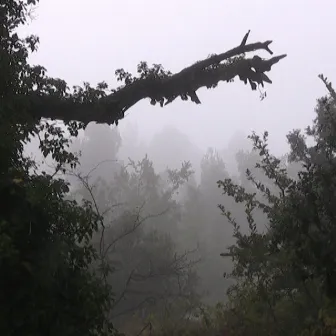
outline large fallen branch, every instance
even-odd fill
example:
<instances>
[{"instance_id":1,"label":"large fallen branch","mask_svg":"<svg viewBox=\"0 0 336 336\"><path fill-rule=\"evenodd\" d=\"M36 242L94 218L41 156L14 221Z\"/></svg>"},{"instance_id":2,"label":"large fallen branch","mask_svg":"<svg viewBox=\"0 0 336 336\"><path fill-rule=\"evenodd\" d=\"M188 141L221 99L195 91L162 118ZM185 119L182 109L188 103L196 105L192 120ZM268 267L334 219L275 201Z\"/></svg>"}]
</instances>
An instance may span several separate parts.
<instances>
[{"instance_id":1,"label":"large fallen branch","mask_svg":"<svg viewBox=\"0 0 336 336\"><path fill-rule=\"evenodd\" d=\"M61 97L50 94L31 95L29 113L37 118L44 118L59 119L66 122L73 121L80 121L86 124L92 121L99 123L116 124L124 117L126 111L142 99L149 98L152 104L160 103L161 106L167 105L179 97L183 100L189 99L197 104L201 103L196 92L200 87L215 88L220 81L231 82L237 75L245 84L250 83L252 90L256 90L257 86L272 82L265 73L271 70L272 66L287 55L282 55L273 57L269 59L263 59L258 56L250 58L245 57L246 53L264 49L272 55L273 53L269 48L272 41L259 42L250 44L246 44L250 30L244 37L240 45L222 54L213 55L186 68L175 74L164 71L160 65L156 65L150 70L144 62L138 66L139 77L132 77L121 69L116 72L119 76L119 80L124 80L126 84L110 93L102 95L98 98L87 98L88 94L65 94Z\"/></svg>"}]
</instances>

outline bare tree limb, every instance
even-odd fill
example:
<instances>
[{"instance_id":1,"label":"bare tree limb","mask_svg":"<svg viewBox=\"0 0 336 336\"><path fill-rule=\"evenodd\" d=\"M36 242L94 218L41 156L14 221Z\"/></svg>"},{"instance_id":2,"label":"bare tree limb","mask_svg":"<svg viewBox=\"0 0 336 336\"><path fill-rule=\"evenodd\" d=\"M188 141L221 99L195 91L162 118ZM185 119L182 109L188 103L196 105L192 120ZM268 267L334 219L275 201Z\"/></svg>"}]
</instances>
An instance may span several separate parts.
<instances>
[{"instance_id":1,"label":"bare tree limb","mask_svg":"<svg viewBox=\"0 0 336 336\"><path fill-rule=\"evenodd\" d=\"M59 119L65 122L76 121L82 122L86 125L92 121L99 123L116 124L123 118L127 110L143 99L149 98L152 105L160 103L161 107L172 102L179 96L183 101L189 99L197 104L201 103L196 93L201 87L214 88L221 81L231 82L237 75L246 85L249 81L252 90L256 90L258 84L263 86L264 82L271 84L272 82L265 73L271 70L272 66L287 56L285 54L267 59L263 59L257 55L251 58L245 58L246 53L263 50L273 54L269 47L272 41L259 42L246 44L250 31L247 32L239 46L220 54L214 55L185 68L175 74L163 70L160 65L156 65L150 70L144 61L138 65L140 76L131 78L129 74L118 80L125 80L126 84L115 90L110 94L103 94L99 97L91 98L76 95L76 93L65 92L62 96L50 93L41 94L33 94L29 95L30 107L27 112L36 119L44 118ZM140 68L145 64L143 72ZM87 92L94 91L91 87ZM121 70L115 74L125 70Z\"/></svg>"},{"instance_id":2,"label":"bare tree limb","mask_svg":"<svg viewBox=\"0 0 336 336\"><path fill-rule=\"evenodd\" d=\"M131 282L134 271L135 270L132 270L129 275L124 288L120 294L119 294L118 298L115 299L112 306L112 310L115 309L115 308L119 303L125 296Z\"/></svg>"},{"instance_id":3,"label":"bare tree limb","mask_svg":"<svg viewBox=\"0 0 336 336\"><path fill-rule=\"evenodd\" d=\"M136 217L131 228L124 230L120 235L113 239L113 241L109 243L106 247L104 252L104 256L106 256L111 248L119 241L136 231L136 229L149 219L156 218L162 216L168 212L171 209L167 208L159 213L153 214L148 215L144 217L141 216L141 211L145 205L145 201L138 209L137 214L136 212Z\"/></svg>"},{"instance_id":4,"label":"bare tree limb","mask_svg":"<svg viewBox=\"0 0 336 336\"><path fill-rule=\"evenodd\" d=\"M152 324L153 323L149 322L144 325L144 326L136 336L140 336L148 327L151 335L152 328Z\"/></svg>"}]
</instances>

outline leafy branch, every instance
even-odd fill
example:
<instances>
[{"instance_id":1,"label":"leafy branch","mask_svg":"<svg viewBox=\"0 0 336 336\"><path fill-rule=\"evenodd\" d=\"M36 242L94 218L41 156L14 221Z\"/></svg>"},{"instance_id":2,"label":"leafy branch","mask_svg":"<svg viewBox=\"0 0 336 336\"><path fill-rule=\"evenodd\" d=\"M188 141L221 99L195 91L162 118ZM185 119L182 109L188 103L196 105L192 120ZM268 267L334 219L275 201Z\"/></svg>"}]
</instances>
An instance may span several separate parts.
<instances>
[{"instance_id":1,"label":"leafy branch","mask_svg":"<svg viewBox=\"0 0 336 336\"><path fill-rule=\"evenodd\" d=\"M256 90L258 85L264 86L264 83L273 83L265 73L270 71L273 65L277 63L287 55L274 56L269 59L263 59L256 55L251 58L245 58L246 53L264 50L273 56L273 53L269 47L272 41L270 40L248 44L246 43L250 32L249 30L240 44L236 47L220 54L215 54L191 65L174 74L166 70L159 64L155 64L150 68L146 62L139 63L137 71L139 76L134 76L122 69L116 70L117 80L123 83L119 88L108 91L108 85L104 82L100 83L96 88L92 88L88 83L84 83L84 87L75 86L71 92L64 81L46 77L44 67L32 68L36 76L41 78L42 84L37 91L32 90L27 96L25 92L25 97L29 99L29 107L27 111L35 119L45 118L58 119L68 122L75 121L81 122L85 125L92 121L99 123L118 124L119 120L123 119L127 110L143 99L149 99L152 105L159 103L161 107L171 103L179 97L183 100L190 100L197 104L202 103L196 93L201 87L215 88L220 81L232 82L236 76L246 84L250 84L252 90Z\"/></svg>"}]
</instances>

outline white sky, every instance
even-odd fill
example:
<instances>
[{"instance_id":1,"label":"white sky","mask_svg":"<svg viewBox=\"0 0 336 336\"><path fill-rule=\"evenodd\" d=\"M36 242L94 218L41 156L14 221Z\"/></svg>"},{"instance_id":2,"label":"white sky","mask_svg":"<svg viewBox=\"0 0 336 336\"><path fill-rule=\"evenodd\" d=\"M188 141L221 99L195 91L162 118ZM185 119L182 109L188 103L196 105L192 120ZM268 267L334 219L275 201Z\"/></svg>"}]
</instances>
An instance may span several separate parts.
<instances>
[{"instance_id":1,"label":"white sky","mask_svg":"<svg viewBox=\"0 0 336 336\"><path fill-rule=\"evenodd\" d=\"M50 75L64 79L71 85L87 81L93 84L103 80L114 85L114 70L121 67L134 73L139 61L145 60L151 63L161 63L166 68L174 72L213 53L219 53L238 45L247 30L251 29L249 42L273 40L272 50L277 54L287 53L288 57L275 66L270 74L273 84L266 87L267 99L260 101L258 91L254 92L241 82L224 83L214 90L202 90L198 92L203 105L178 101L164 108L150 106L149 101L143 101L131 109L128 116L121 124L121 129L129 123L137 123L141 137L147 140L166 125L173 125L188 135L192 141L202 148L212 146L223 148L238 129L248 134L253 130L260 132L269 130L272 148L277 152L285 149L285 133L294 128L303 128L308 125L313 117L316 98L325 93L323 85L316 75L323 73L331 80L336 80L335 51L334 45L336 0L298 0L294 1L246 0L227 1L223 0L165 0L41 0L32 23L23 30L28 33L33 32L40 36L41 43L38 53L32 57L32 62L46 66ZM269 57L263 51L261 57Z\"/></svg>"}]
</instances>

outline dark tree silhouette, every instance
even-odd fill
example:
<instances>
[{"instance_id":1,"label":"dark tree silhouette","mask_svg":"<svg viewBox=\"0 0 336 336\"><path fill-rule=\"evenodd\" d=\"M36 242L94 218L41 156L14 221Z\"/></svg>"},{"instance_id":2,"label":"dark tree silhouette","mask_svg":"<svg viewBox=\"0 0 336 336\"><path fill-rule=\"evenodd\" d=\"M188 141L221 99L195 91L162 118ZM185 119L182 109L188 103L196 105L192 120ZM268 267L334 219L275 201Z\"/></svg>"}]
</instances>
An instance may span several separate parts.
<instances>
[{"instance_id":1,"label":"dark tree silhouette","mask_svg":"<svg viewBox=\"0 0 336 336\"><path fill-rule=\"evenodd\" d=\"M71 92L64 81L54 79L52 84L48 81L49 86L47 90L32 90L28 95L30 102L28 113L36 119L45 118L58 119L66 122L75 121L83 122L85 125L92 121L99 123L116 124L123 118L126 111L142 99L149 98L153 106L157 103L162 107L172 102L178 97L184 100L190 100L197 104L201 103L196 92L200 87L215 88L220 81L232 82L237 75L245 84L250 83L252 90L256 90L258 84L263 86L265 82L271 84L272 80L264 73L271 70L272 66L282 59L287 55L275 56L269 59L263 59L256 55L251 58L246 58L244 54L256 51L265 50L272 55L273 53L269 47L272 41L259 42L246 44L250 31L247 32L239 46L223 53L212 55L205 59L183 69L175 74L165 70L160 64L155 64L150 68L145 61L138 65L139 76L135 77L123 69L116 70L117 80L123 82L123 85L114 90L109 91L106 82L101 83L95 88L90 87L88 83L84 83L84 88L76 87ZM44 77L45 69L40 67L40 71ZM57 88L50 91L50 84Z\"/></svg>"}]
</instances>

